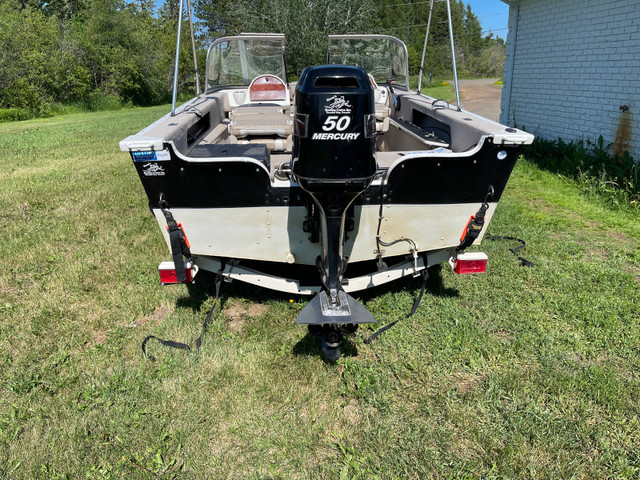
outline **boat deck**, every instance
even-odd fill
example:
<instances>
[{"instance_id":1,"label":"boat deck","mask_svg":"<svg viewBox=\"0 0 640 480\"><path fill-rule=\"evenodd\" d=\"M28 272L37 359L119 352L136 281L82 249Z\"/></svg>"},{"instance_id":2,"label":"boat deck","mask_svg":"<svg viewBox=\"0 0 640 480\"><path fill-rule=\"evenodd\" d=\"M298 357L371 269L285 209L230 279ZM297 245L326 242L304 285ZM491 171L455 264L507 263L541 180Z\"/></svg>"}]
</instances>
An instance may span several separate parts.
<instances>
[{"instance_id":1,"label":"boat deck","mask_svg":"<svg viewBox=\"0 0 640 480\"><path fill-rule=\"evenodd\" d=\"M150 139L153 150L159 148L158 142L171 142L176 152L185 157L197 160L248 157L264 163L273 180L276 169L283 163L291 163L293 144L293 106L295 91L291 84L285 102L247 102L247 89L237 88L204 94L187 103L172 116L168 115L123 142L128 145ZM423 154L436 154L441 157L468 155L487 137L505 144L521 144L523 133L463 110L459 112L442 101L407 91L394 91L400 101L392 107L388 87L378 87L375 92L376 130L376 157L379 169L387 169L408 154L419 152Z\"/></svg>"}]
</instances>

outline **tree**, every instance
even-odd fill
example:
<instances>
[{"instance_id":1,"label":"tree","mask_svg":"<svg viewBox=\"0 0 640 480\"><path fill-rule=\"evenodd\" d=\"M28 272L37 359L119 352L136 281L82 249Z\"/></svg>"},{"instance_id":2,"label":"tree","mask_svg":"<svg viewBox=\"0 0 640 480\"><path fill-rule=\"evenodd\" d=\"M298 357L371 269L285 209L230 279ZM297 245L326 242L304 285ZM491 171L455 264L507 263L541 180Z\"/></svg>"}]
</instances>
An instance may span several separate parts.
<instances>
[{"instance_id":1,"label":"tree","mask_svg":"<svg viewBox=\"0 0 640 480\"><path fill-rule=\"evenodd\" d=\"M484 60L493 59L500 49L504 52L503 43L496 40L483 39L480 21L474 13L469 5L460 0L452 0L450 5L458 70L462 75L483 75L488 66L480 64ZM394 35L406 42L410 56L410 72L415 74L418 70L429 14L429 4L427 0L407 3L400 0L379 0L378 3L383 33ZM424 71L440 76L452 74L452 67L446 1L437 0L434 5ZM489 55L484 50L491 50L494 55ZM498 61L498 69L502 69L502 63Z\"/></svg>"},{"instance_id":2,"label":"tree","mask_svg":"<svg viewBox=\"0 0 640 480\"><path fill-rule=\"evenodd\" d=\"M195 14L201 21L202 26L206 32L206 37L210 41L218 37L237 34L241 32L243 28L242 22L246 17L243 10L255 2L250 1L222 0L218 0L214 2L207 0L193 0L193 6Z\"/></svg>"},{"instance_id":3,"label":"tree","mask_svg":"<svg viewBox=\"0 0 640 480\"><path fill-rule=\"evenodd\" d=\"M57 16L60 20L65 21L70 20L75 15L86 9L86 4L85 0L40 0L37 2L39 6L48 16L53 15Z\"/></svg>"},{"instance_id":4,"label":"tree","mask_svg":"<svg viewBox=\"0 0 640 480\"><path fill-rule=\"evenodd\" d=\"M51 102L92 102L94 98L109 96L143 106L168 101L172 88L179 0L166 0L156 13L154 0L0 0L0 108L25 108L44 113ZM288 73L299 74L304 67L325 62L327 50L326 35L352 33L384 33L397 36L407 44L410 57L410 71L415 74L418 70L429 9L428 1L378 0L194 0L195 12L199 20L196 38L200 65L204 64L205 46L215 37L243 32L263 32L284 33L287 38ZM504 42L491 36L482 39L480 23L470 7L459 0L452 0L451 6L459 70L466 75L500 75L504 59ZM446 4L440 0L435 3L425 71L439 75L451 75L451 67ZM190 89L194 82L188 19L184 15L178 82L180 89Z\"/></svg>"},{"instance_id":5,"label":"tree","mask_svg":"<svg viewBox=\"0 0 640 480\"><path fill-rule=\"evenodd\" d=\"M160 30L163 32L161 49L163 53L162 72L165 88L168 93L172 92L175 60L176 37L179 13L179 0L166 0L159 11ZM188 21L188 13L185 8L183 15L183 21L181 35L178 75L178 91L187 90L195 92L195 76L190 31ZM203 73L207 46L209 42L204 35L196 30L195 35L196 48L198 59L199 70ZM205 79L200 75L201 86Z\"/></svg>"},{"instance_id":6,"label":"tree","mask_svg":"<svg viewBox=\"0 0 640 480\"><path fill-rule=\"evenodd\" d=\"M0 107L9 108L28 108L39 111L43 110L48 102L66 100L84 95L88 86L88 74L74 51L73 43L63 37L59 20L55 17L46 15L45 11L37 6L27 5L12 0L0 4Z\"/></svg>"},{"instance_id":7,"label":"tree","mask_svg":"<svg viewBox=\"0 0 640 480\"><path fill-rule=\"evenodd\" d=\"M298 75L305 66L326 62L327 46L327 34L370 33L376 22L376 3L372 0L242 0L233 2L233 10L225 1L214 4L201 0L196 2L197 16L204 21L204 26L209 29L212 36L233 35L243 32L261 32L284 33L287 38L287 53L288 71Z\"/></svg>"}]
</instances>

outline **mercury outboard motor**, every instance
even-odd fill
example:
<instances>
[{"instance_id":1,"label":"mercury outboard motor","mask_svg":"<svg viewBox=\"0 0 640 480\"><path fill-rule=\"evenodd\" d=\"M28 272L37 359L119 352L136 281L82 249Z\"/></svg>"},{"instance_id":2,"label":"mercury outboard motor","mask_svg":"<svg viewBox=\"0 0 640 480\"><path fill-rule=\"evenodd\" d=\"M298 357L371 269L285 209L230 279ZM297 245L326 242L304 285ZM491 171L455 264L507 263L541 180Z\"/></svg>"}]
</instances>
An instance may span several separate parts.
<instances>
[{"instance_id":1,"label":"mercury outboard motor","mask_svg":"<svg viewBox=\"0 0 640 480\"><path fill-rule=\"evenodd\" d=\"M348 261L343 256L346 212L350 205L371 183L376 171L375 148L375 113L373 88L365 70L359 67L336 65L306 67L299 80L296 89L293 156L293 174L300 187L309 194L318 208L321 252L317 262L324 290L309 303L298 316L297 323L316 325L352 324L375 322L373 315L342 289L343 276Z\"/></svg>"}]
</instances>

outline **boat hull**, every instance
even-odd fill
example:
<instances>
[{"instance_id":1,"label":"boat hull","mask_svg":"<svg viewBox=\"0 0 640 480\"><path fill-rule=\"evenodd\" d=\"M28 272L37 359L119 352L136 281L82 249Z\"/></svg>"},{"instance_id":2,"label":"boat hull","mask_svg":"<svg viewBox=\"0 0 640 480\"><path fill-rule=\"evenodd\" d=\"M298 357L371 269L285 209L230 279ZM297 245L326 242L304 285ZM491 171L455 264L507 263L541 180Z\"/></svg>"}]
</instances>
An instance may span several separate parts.
<instances>
[{"instance_id":1,"label":"boat hull","mask_svg":"<svg viewBox=\"0 0 640 480\"><path fill-rule=\"evenodd\" d=\"M247 270L237 278L246 281L262 273L267 277L285 279L289 286L283 289L295 293L313 293L321 288L315 262L321 253L320 243L309 228L312 200L295 182L273 180L265 165L251 158L191 158L179 154L171 143L166 143L159 161L134 161L154 215L170 248L165 217L158 205L160 198L165 200L176 221L180 222L189 242L195 265L208 270L219 268L219 259L233 260L239 273L242 264ZM494 145L490 138L483 138L481 144L466 154L445 153L407 152L380 173L379 177L356 199L349 215L350 222L344 246L344 254L349 260L345 290L354 291L405 275L417 273L425 265L423 254L431 255L434 261L425 261L428 265L446 260L458 245L469 218L487 198L489 190L494 189L485 220L489 223L517 158L519 146ZM380 272L376 260L392 257L399 268L393 275L373 277ZM262 285L282 291L283 283L262 281ZM377 239L388 244L401 239L408 239L380 249ZM355 269L362 281L349 281L349 276ZM419 266L415 254L421 254ZM482 241L483 231L475 243Z\"/></svg>"}]
</instances>

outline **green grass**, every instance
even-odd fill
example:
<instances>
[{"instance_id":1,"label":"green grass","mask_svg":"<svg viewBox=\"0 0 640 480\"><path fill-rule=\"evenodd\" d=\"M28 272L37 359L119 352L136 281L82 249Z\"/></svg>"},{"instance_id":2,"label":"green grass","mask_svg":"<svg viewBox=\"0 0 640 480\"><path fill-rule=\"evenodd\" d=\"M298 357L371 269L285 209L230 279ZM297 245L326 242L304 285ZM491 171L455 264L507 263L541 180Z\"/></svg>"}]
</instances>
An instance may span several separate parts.
<instances>
[{"instance_id":1,"label":"green grass","mask_svg":"<svg viewBox=\"0 0 640 480\"><path fill-rule=\"evenodd\" d=\"M80 113L112 111L132 108L131 102L112 95L100 94L95 94L83 99L65 103L51 103L43 104L39 109L15 108L0 109L0 123L43 118L59 117L63 117ZM186 102L195 96L195 91L187 91L178 92L177 99L178 103Z\"/></svg>"},{"instance_id":2,"label":"green grass","mask_svg":"<svg viewBox=\"0 0 640 480\"><path fill-rule=\"evenodd\" d=\"M324 363L318 346L294 320L305 301L234 283L223 285L223 311L206 335L200 352L189 353L149 344L157 362L144 360L139 345L147 334L189 342L197 336L204 316L214 300L211 277L201 276L195 288L157 286L157 262L169 257L128 155L118 150L117 142L168 111L165 107L74 115L0 125L0 224L3 234L0 243L0 478L227 478L231 479L636 478L640 475L640 376L640 224L633 210L613 209L581 193L579 185L520 160L491 225L492 233L519 236L529 242L524 254L536 267L520 268L504 242L484 242L490 261L486 275L458 277L447 268L434 269L420 310L367 346L359 334L351 339L338 366ZM421 282L408 279L359 296L382 324L408 313Z\"/></svg>"},{"instance_id":3,"label":"green grass","mask_svg":"<svg viewBox=\"0 0 640 480\"><path fill-rule=\"evenodd\" d=\"M450 81L439 79L433 79L429 83L428 78L424 78L423 81L421 93L422 93L436 99L443 99L451 102L455 101L455 91L454 84ZM410 77L409 84L410 84L410 88L416 90L418 85L418 76L416 75Z\"/></svg>"}]
</instances>

